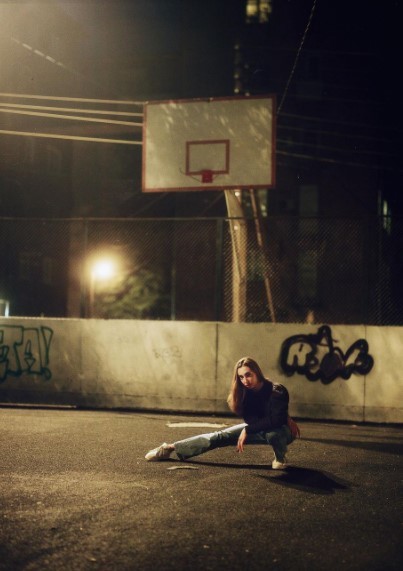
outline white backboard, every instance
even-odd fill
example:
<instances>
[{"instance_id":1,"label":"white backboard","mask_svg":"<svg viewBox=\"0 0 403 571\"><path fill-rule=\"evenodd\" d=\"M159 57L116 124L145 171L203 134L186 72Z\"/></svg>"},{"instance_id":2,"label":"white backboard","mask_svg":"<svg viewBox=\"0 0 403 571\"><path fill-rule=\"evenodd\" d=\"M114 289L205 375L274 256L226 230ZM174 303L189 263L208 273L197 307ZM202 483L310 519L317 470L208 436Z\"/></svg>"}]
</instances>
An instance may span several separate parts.
<instances>
[{"instance_id":1,"label":"white backboard","mask_svg":"<svg viewBox=\"0 0 403 571\"><path fill-rule=\"evenodd\" d=\"M264 96L148 102L144 107L142 192L218 190L245 188L269 188L275 185L275 100L273 96Z\"/></svg>"}]
</instances>

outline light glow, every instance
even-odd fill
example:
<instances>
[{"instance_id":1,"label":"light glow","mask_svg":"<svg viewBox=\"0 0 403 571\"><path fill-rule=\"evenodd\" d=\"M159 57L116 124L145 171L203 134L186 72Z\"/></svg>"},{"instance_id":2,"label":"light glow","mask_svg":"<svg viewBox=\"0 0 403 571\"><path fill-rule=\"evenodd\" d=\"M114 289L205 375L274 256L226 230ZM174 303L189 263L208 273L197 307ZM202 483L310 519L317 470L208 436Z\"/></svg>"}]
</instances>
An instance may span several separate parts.
<instances>
[{"instance_id":1,"label":"light glow","mask_svg":"<svg viewBox=\"0 0 403 571\"><path fill-rule=\"evenodd\" d=\"M91 273L94 280L98 280L102 281L107 280L113 277L116 273L116 267L114 262L110 259L100 259L95 262L92 268Z\"/></svg>"}]
</instances>

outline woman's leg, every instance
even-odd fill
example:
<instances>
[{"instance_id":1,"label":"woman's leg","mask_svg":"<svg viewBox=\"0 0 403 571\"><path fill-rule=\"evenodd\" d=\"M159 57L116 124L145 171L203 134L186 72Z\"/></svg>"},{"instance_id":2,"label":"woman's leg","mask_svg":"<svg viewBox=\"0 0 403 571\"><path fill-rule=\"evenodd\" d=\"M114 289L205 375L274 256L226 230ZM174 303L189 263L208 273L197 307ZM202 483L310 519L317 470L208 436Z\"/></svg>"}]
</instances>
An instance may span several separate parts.
<instances>
[{"instance_id":1,"label":"woman's leg","mask_svg":"<svg viewBox=\"0 0 403 571\"><path fill-rule=\"evenodd\" d=\"M236 444L240 434L246 425L245 423L233 426L226 429L210 433L203 434L178 441L173 443L176 454L181 461L199 455L216 448L223 447Z\"/></svg>"},{"instance_id":2,"label":"woman's leg","mask_svg":"<svg viewBox=\"0 0 403 571\"><path fill-rule=\"evenodd\" d=\"M287 444L290 444L293 440L291 432L287 425L284 425L281 427L273 430L265 434L266 441L272 446L275 456L276 461L281 463L285 463L285 456L287 452Z\"/></svg>"},{"instance_id":3,"label":"woman's leg","mask_svg":"<svg viewBox=\"0 0 403 571\"><path fill-rule=\"evenodd\" d=\"M150 461L167 460L174 451L180 460L185 460L204 453L213 449L237 444L238 438L246 424L242 423L217 432L203 434L188 438L169 444L165 443L145 455L146 460ZM267 433L261 432L254 434L248 435L247 444L269 443L273 448L277 462L284 463L287 450L287 444L291 443L293 439L291 432L286 424L280 428L274 430Z\"/></svg>"}]
</instances>

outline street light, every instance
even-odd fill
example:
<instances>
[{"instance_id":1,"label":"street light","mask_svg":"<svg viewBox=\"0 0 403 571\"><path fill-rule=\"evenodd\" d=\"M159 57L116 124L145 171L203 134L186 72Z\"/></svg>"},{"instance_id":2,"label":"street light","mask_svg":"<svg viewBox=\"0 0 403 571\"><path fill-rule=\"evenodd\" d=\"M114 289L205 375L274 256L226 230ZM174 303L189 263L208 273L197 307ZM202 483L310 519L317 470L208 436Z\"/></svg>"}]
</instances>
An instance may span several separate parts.
<instances>
[{"instance_id":1,"label":"street light","mask_svg":"<svg viewBox=\"0 0 403 571\"><path fill-rule=\"evenodd\" d=\"M0 316L8 317L9 316L9 312L10 304L8 300L4 299L0 299Z\"/></svg>"},{"instance_id":2,"label":"street light","mask_svg":"<svg viewBox=\"0 0 403 571\"><path fill-rule=\"evenodd\" d=\"M93 261L90 267L89 294L89 317L93 317L94 311L95 292L96 282L104 282L109 280L116 276L116 261L108 256L104 258L99 258Z\"/></svg>"}]
</instances>

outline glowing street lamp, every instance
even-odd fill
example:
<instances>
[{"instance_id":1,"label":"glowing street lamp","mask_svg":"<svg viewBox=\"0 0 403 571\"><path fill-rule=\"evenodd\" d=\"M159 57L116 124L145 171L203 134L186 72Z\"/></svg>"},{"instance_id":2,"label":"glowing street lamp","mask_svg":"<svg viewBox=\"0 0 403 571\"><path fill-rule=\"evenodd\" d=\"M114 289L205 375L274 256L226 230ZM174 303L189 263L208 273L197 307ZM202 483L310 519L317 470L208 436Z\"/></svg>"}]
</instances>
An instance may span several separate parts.
<instances>
[{"instance_id":1,"label":"glowing street lamp","mask_svg":"<svg viewBox=\"0 0 403 571\"><path fill-rule=\"evenodd\" d=\"M4 299L0 299L0 316L8 317L9 315L10 304L8 300Z\"/></svg>"},{"instance_id":2,"label":"glowing street lamp","mask_svg":"<svg viewBox=\"0 0 403 571\"><path fill-rule=\"evenodd\" d=\"M115 266L114 262L110 259L100 259L95 262L92 268L91 273L93 280L99 280L101 281L109 279L115 275Z\"/></svg>"},{"instance_id":3,"label":"glowing street lamp","mask_svg":"<svg viewBox=\"0 0 403 571\"><path fill-rule=\"evenodd\" d=\"M116 262L111 258L106 257L97 259L93 262L90 268L89 293L89 317L93 317L94 309L95 292L96 282L104 282L109 280L116 276Z\"/></svg>"}]
</instances>

